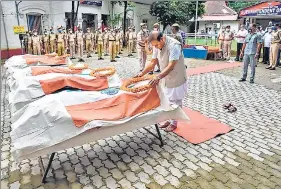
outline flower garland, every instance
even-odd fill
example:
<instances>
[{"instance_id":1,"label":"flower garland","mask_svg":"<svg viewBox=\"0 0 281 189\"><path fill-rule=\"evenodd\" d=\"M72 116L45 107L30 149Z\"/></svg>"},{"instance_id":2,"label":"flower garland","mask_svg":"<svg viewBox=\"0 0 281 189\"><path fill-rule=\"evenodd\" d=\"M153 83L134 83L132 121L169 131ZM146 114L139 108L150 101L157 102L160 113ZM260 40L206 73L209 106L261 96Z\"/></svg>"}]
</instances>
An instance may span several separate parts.
<instances>
[{"instance_id":1,"label":"flower garland","mask_svg":"<svg viewBox=\"0 0 281 189\"><path fill-rule=\"evenodd\" d=\"M135 93L142 92L147 90L151 88L151 85L148 84L137 87L135 87L129 88L130 85L143 81L147 80L151 80L156 76L154 75L146 75L142 77L132 78L126 81L121 85L120 89L124 91Z\"/></svg>"},{"instance_id":2,"label":"flower garland","mask_svg":"<svg viewBox=\"0 0 281 189\"><path fill-rule=\"evenodd\" d=\"M74 64L72 64L68 66L70 68L68 69L75 70L80 70L87 69L88 68L88 64L83 64L83 67L78 66L80 67L74 67L77 65Z\"/></svg>"},{"instance_id":3,"label":"flower garland","mask_svg":"<svg viewBox=\"0 0 281 189\"><path fill-rule=\"evenodd\" d=\"M90 72L90 76L97 77L108 77L113 75L116 71L117 70L113 67L108 67L106 68L100 68L94 69ZM102 73L100 72L104 72L105 71L108 73Z\"/></svg>"}]
</instances>

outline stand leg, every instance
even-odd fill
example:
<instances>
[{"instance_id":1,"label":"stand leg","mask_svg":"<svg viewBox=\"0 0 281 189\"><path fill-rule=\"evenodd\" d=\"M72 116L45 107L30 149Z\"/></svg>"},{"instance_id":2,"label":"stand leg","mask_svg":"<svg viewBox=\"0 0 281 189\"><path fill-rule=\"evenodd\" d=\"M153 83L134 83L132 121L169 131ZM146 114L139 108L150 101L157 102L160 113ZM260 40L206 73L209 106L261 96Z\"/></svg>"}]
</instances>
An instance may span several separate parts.
<instances>
[{"instance_id":1,"label":"stand leg","mask_svg":"<svg viewBox=\"0 0 281 189\"><path fill-rule=\"evenodd\" d=\"M144 129L149 133L155 137L159 140L160 140L160 146L162 147L164 145L161 134L159 128L157 124L155 124L156 129L157 133L157 135L148 130L149 129L143 128Z\"/></svg>"},{"instance_id":2,"label":"stand leg","mask_svg":"<svg viewBox=\"0 0 281 189\"><path fill-rule=\"evenodd\" d=\"M46 170L44 167L41 156L40 159L40 163L43 170L43 172L42 183L46 183L46 178L50 168L51 168L51 165L54 158L55 153L52 153L49 159L49 160Z\"/></svg>"},{"instance_id":3,"label":"stand leg","mask_svg":"<svg viewBox=\"0 0 281 189\"><path fill-rule=\"evenodd\" d=\"M159 138L157 139L159 139L161 144L159 145L162 147L164 145L162 137L159 129L158 124L155 124L155 127Z\"/></svg>"}]
</instances>

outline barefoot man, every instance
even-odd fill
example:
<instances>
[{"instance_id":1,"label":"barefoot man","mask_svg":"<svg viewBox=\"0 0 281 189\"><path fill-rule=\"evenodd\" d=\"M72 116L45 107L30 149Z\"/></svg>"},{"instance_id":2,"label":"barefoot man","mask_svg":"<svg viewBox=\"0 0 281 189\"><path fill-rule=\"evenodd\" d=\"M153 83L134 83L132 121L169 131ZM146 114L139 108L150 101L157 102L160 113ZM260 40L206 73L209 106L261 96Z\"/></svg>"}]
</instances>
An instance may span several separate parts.
<instances>
[{"instance_id":1,"label":"barefoot man","mask_svg":"<svg viewBox=\"0 0 281 189\"><path fill-rule=\"evenodd\" d=\"M163 36L161 32L157 31L153 31L148 37L148 41L153 46L159 50L159 56L155 53L153 53L151 63L146 66L144 70L136 76L140 77L150 72L154 68L158 61L160 65L161 72L149 83L153 86L157 85L161 79L163 80L165 85L165 91L168 98L171 104L175 104L182 107L182 102L184 97L187 93L187 77L186 70L184 62L184 59L181 48L181 43L175 39L171 37L167 36ZM163 125L159 127L166 128L165 130L169 132L177 128L177 120L170 120Z\"/></svg>"}]
</instances>

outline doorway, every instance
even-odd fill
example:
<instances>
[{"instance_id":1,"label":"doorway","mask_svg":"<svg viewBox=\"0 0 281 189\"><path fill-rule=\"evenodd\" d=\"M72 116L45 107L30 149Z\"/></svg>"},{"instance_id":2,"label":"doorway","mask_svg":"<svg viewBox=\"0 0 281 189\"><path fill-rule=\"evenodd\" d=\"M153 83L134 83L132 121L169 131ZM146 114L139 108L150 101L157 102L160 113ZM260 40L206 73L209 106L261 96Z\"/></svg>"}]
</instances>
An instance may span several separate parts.
<instances>
[{"instance_id":1,"label":"doorway","mask_svg":"<svg viewBox=\"0 0 281 189\"><path fill-rule=\"evenodd\" d=\"M97 15L95 14L82 14L82 20L83 18L82 27L83 32L86 32L87 28L90 28L92 32L95 28L96 30L97 24Z\"/></svg>"},{"instance_id":2,"label":"doorway","mask_svg":"<svg viewBox=\"0 0 281 189\"><path fill-rule=\"evenodd\" d=\"M28 30L30 31L37 30L38 35L42 35L42 15L40 14L29 14L25 15L27 16L27 22Z\"/></svg>"}]
</instances>

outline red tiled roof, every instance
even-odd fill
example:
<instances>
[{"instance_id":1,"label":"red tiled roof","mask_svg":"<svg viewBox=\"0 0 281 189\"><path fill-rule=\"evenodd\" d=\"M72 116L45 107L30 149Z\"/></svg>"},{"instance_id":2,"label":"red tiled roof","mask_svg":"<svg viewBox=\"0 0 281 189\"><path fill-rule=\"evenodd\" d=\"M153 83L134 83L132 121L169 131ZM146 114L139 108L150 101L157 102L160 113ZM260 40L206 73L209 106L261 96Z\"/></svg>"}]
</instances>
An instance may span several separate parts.
<instances>
[{"instance_id":1,"label":"red tiled roof","mask_svg":"<svg viewBox=\"0 0 281 189\"><path fill-rule=\"evenodd\" d=\"M233 10L231 8L227 7L225 1L207 1L205 4L205 14L202 16L224 16L237 15L237 13Z\"/></svg>"}]
</instances>

